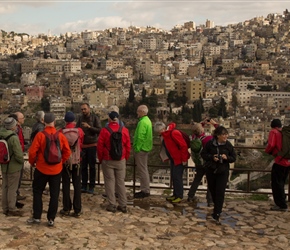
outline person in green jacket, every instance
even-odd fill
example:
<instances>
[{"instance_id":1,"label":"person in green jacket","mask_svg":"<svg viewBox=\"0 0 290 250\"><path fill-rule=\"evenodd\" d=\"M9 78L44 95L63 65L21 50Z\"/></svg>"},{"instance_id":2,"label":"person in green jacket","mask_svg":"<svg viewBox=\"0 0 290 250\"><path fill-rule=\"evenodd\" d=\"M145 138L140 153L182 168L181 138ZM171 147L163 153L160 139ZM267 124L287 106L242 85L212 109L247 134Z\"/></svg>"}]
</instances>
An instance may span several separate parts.
<instances>
[{"instance_id":1,"label":"person in green jacket","mask_svg":"<svg viewBox=\"0 0 290 250\"><path fill-rule=\"evenodd\" d=\"M11 117L9 117L4 120L3 126L0 130L0 138L6 138L11 135L7 141L9 152L10 157L10 161L6 164L1 164L2 176L2 204L3 214L10 216L20 216L22 215L21 211L17 209L16 204L16 192L19 184L20 174L22 167L24 163L23 152L20 143L19 139L15 132L17 127L17 123L15 119Z\"/></svg>"},{"instance_id":2,"label":"person in green jacket","mask_svg":"<svg viewBox=\"0 0 290 250\"><path fill-rule=\"evenodd\" d=\"M134 193L134 198L144 198L150 196L150 178L147 164L148 160L148 153L152 150L153 144L153 134L152 125L151 121L147 115L148 113L148 107L145 105L140 105L137 109L137 115L139 119L135 132L133 141L133 145L137 174L139 175L140 185L140 190L142 191Z\"/></svg>"}]
</instances>

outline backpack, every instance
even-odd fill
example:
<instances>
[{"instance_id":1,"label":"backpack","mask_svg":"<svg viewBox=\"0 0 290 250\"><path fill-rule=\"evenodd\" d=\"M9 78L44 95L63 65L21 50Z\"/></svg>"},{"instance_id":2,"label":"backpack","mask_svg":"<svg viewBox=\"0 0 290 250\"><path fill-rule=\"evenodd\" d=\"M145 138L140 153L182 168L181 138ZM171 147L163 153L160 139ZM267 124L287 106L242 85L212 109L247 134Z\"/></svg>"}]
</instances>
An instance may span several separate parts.
<instances>
[{"instance_id":1,"label":"backpack","mask_svg":"<svg viewBox=\"0 0 290 250\"><path fill-rule=\"evenodd\" d=\"M60 163L62 161L62 157L61 153L59 137L59 131L58 131L54 134L49 134L45 131L42 131L46 138L46 144L44 152L44 158L47 164L52 165Z\"/></svg>"},{"instance_id":2,"label":"backpack","mask_svg":"<svg viewBox=\"0 0 290 250\"><path fill-rule=\"evenodd\" d=\"M64 128L63 127L62 132L65 136L67 139L71 150L71 154L69 158L66 162L67 166L68 164L71 170L72 169L72 165L75 164L79 164L80 162L80 156L81 152L79 140L79 129L77 128Z\"/></svg>"},{"instance_id":3,"label":"backpack","mask_svg":"<svg viewBox=\"0 0 290 250\"><path fill-rule=\"evenodd\" d=\"M282 131L282 149L278 152L278 156L282 156L282 158L290 159L290 125L283 127L281 133Z\"/></svg>"},{"instance_id":4,"label":"backpack","mask_svg":"<svg viewBox=\"0 0 290 250\"><path fill-rule=\"evenodd\" d=\"M109 151L109 153L110 157L114 160L119 160L121 159L123 154L122 137L122 132L123 126L120 126L118 131L114 132L110 127L105 127L110 133L110 143L111 147Z\"/></svg>"},{"instance_id":5,"label":"backpack","mask_svg":"<svg viewBox=\"0 0 290 250\"><path fill-rule=\"evenodd\" d=\"M189 136L189 135L184 132L180 130L178 130L181 134L187 145L187 148L190 148L191 146L191 140ZM173 130L177 130L178 129L174 129L172 130L171 130L170 134L172 139L174 140L174 137L173 139L172 134ZM179 149L179 144L178 144L175 142L178 146Z\"/></svg>"},{"instance_id":6,"label":"backpack","mask_svg":"<svg viewBox=\"0 0 290 250\"><path fill-rule=\"evenodd\" d=\"M10 162L11 158L9 152L8 144L7 142L10 137L16 134L13 133L4 138L2 136L0 139L0 164L6 164Z\"/></svg>"},{"instance_id":7,"label":"backpack","mask_svg":"<svg viewBox=\"0 0 290 250\"><path fill-rule=\"evenodd\" d=\"M191 141L190 143L191 145L191 151L192 159L196 166L198 165L202 165L203 163L203 161L201 157L200 153L203 147L202 145L202 141L205 137L206 136L200 137L195 136Z\"/></svg>"}]
</instances>

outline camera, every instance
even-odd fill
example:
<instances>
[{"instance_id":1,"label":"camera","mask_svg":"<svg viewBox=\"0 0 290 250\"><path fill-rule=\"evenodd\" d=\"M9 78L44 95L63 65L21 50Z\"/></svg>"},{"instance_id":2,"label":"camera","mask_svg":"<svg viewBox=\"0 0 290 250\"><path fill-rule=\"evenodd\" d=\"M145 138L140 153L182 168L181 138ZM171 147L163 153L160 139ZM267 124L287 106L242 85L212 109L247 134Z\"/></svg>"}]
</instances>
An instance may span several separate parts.
<instances>
[{"instance_id":1,"label":"camera","mask_svg":"<svg viewBox=\"0 0 290 250\"><path fill-rule=\"evenodd\" d=\"M207 122L210 122L210 119L207 119Z\"/></svg>"},{"instance_id":2,"label":"camera","mask_svg":"<svg viewBox=\"0 0 290 250\"><path fill-rule=\"evenodd\" d=\"M218 155L219 163L223 163L223 159L221 154Z\"/></svg>"}]
</instances>

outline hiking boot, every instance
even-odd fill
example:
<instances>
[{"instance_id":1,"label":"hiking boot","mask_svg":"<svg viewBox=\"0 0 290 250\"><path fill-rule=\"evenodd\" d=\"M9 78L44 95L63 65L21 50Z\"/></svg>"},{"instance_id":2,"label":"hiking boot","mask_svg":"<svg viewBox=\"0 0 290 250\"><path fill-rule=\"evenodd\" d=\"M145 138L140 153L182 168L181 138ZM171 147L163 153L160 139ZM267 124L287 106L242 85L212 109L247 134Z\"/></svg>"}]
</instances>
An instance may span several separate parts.
<instances>
[{"instance_id":1,"label":"hiking boot","mask_svg":"<svg viewBox=\"0 0 290 250\"><path fill-rule=\"evenodd\" d=\"M53 227L54 225L54 221L50 219L51 220L48 220L47 224L49 227Z\"/></svg>"},{"instance_id":2,"label":"hiking boot","mask_svg":"<svg viewBox=\"0 0 290 250\"><path fill-rule=\"evenodd\" d=\"M106 207L106 211L108 211L114 213L116 212L116 206L111 204Z\"/></svg>"},{"instance_id":3,"label":"hiking boot","mask_svg":"<svg viewBox=\"0 0 290 250\"><path fill-rule=\"evenodd\" d=\"M125 206L117 206L117 210L122 212L123 213L127 213L127 207Z\"/></svg>"},{"instance_id":4,"label":"hiking boot","mask_svg":"<svg viewBox=\"0 0 290 250\"><path fill-rule=\"evenodd\" d=\"M19 210L11 210L13 211L8 211L7 216L20 216L20 218L23 214L23 212Z\"/></svg>"},{"instance_id":5,"label":"hiking boot","mask_svg":"<svg viewBox=\"0 0 290 250\"><path fill-rule=\"evenodd\" d=\"M275 205L269 209L272 211L279 211L284 212L288 211L288 208L282 208L276 205Z\"/></svg>"},{"instance_id":6,"label":"hiking boot","mask_svg":"<svg viewBox=\"0 0 290 250\"><path fill-rule=\"evenodd\" d=\"M25 200L26 198L26 196L17 195L17 201L21 200Z\"/></svg>"},{"instance_id":7,"label":"hiking boot","mask_svg":"<svg viewBox=\"0 0 290 250\"><path fill-rule=\"evenodd\" d=\"M184 199L180 198L176 197L178 198L175 198L175 199L170 202L172 203L179 203Z\"/></svg>"},{"instance_id":8,"label":"hiking boot","mask_svg":"<svg viewBox=\"0 0 290 250\"><path fill-rule=\"evenodd\" d=\"M75 212L72 213L72 216L77 218L81 216L82 212L81 211L77 213Z\"/></svg>"},{"instance_id":9,"label":"hiking boot","mask_svg":"<svg viewBox=\"0 0 290 250\"><path fill-rule=\"evenodd\" d=\"M169 196L171 197L167 197L166 200L166 201L170 201L170 202L175 199L177 198L174 196Z\"/></svg>"},{"instance_id":10,"label":"hiking boot","mask_svg":"<svg viewBox=\"0 0 290 250\"><path fill-rule=\"evenodd\" d=\"M134 198L143 198L151 196L150 195L150 193L146 193L142 191L138 192L134 194Z\"/></svg>"},{"instance_id":11,"label":"hiking boot","mask_svg":"<svg viewBox=\"0 0 290 250\"><path fill-rule=\"evenodd\" d=\"M17 201L16 203L16 207L19 209L23 208L24 206L24 204Z\"/></svg>"},{"instance_id":12,"label":"hiking boot","mask_svg":"<svg viewBox=\"0 0 290 250\"><path fill-rule=\"evenodd\" d=\"M90 188L87 192L87 193L92 194L94 194L94 188Z\"/></svg>"},{"instance_id":13,"label":"hiking boot","mask_svg":"<svg viewBox=\"0 0 290 250\"><path fill-rule=\"evenodd\" d=\"M199 200L194 196L192 197L188 196L187 201L190 202L196 202Z\"/></svg>"},{"instance_id":14,"label":"hiking boot","mask_svg":"<svg viewBox=\"0 0 290 250\"><path fill-rule=\"evenodd\" d=\"M40 222L40 219L30 218L26 221L28 225L29 224L40 224L41 220Z\"/></svg>"},{"instance_id":15,"label":"hiking boot","mask_svg":"<svg viewBox=\"0 0 290 250\"><path fill-rule=\"evenodd\" d=\"M217 214L213 213L212 216L212 218L216 224L221 224L219 220L220 216L220 214Z\"/></svg>"},{"instance_id":16,"label":"hiking boot","mask_svg":"<svg viewBox=\"0 0 290 250\"><path fill-rule=\"evenodd\" d=\"M3 214L7 216L8 216L9 210L5 210L7 211L3 211Z\"/></svg>"},{"instance_id":17,"label":"hiking boot","mask_svg":"<svg viewBox=\"0 0 290 250\"><path fill-rule=\"evenodd\" d=\"M70 211L67 211L63 209L61 209L60 212L61 215L68 216L70 215Z\"/></svg>"}]
</instances>

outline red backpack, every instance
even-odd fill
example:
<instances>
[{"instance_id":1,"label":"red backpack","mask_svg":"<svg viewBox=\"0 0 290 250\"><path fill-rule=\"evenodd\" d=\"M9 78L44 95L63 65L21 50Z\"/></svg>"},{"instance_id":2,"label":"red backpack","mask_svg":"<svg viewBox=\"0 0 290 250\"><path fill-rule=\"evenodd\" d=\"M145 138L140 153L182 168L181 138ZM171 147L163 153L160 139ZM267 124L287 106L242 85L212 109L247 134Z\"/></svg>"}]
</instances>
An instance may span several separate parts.
<instances>
[{"instance_id":1,"label":"red backpack","mask_svg":"<svg viewBox=\"0 0 290 250\"><path fill-rule=\"evenodd\" d=\"M6 164L10 162L11 157L9 153L8 143L7 142L10 137L14 135L17 135L13 133L9 135L5 138L1 137L0 140L0 164Z\"/></svg>"},{"instance_id":2,"label":"red backpack","mask_svg":"<svg viewBox=\"0 0 290 250\"><path fill-rule=\"evenodd\" d=\"M58 131L54 134L49 134L45 131L42 131L46 138L46 144L44 152L44 158L46 162L47 163L51 165L57 164L61 162L62 160L62 156L60 146L59 135L59 131Z\"/></svg>"}]
</instances>

